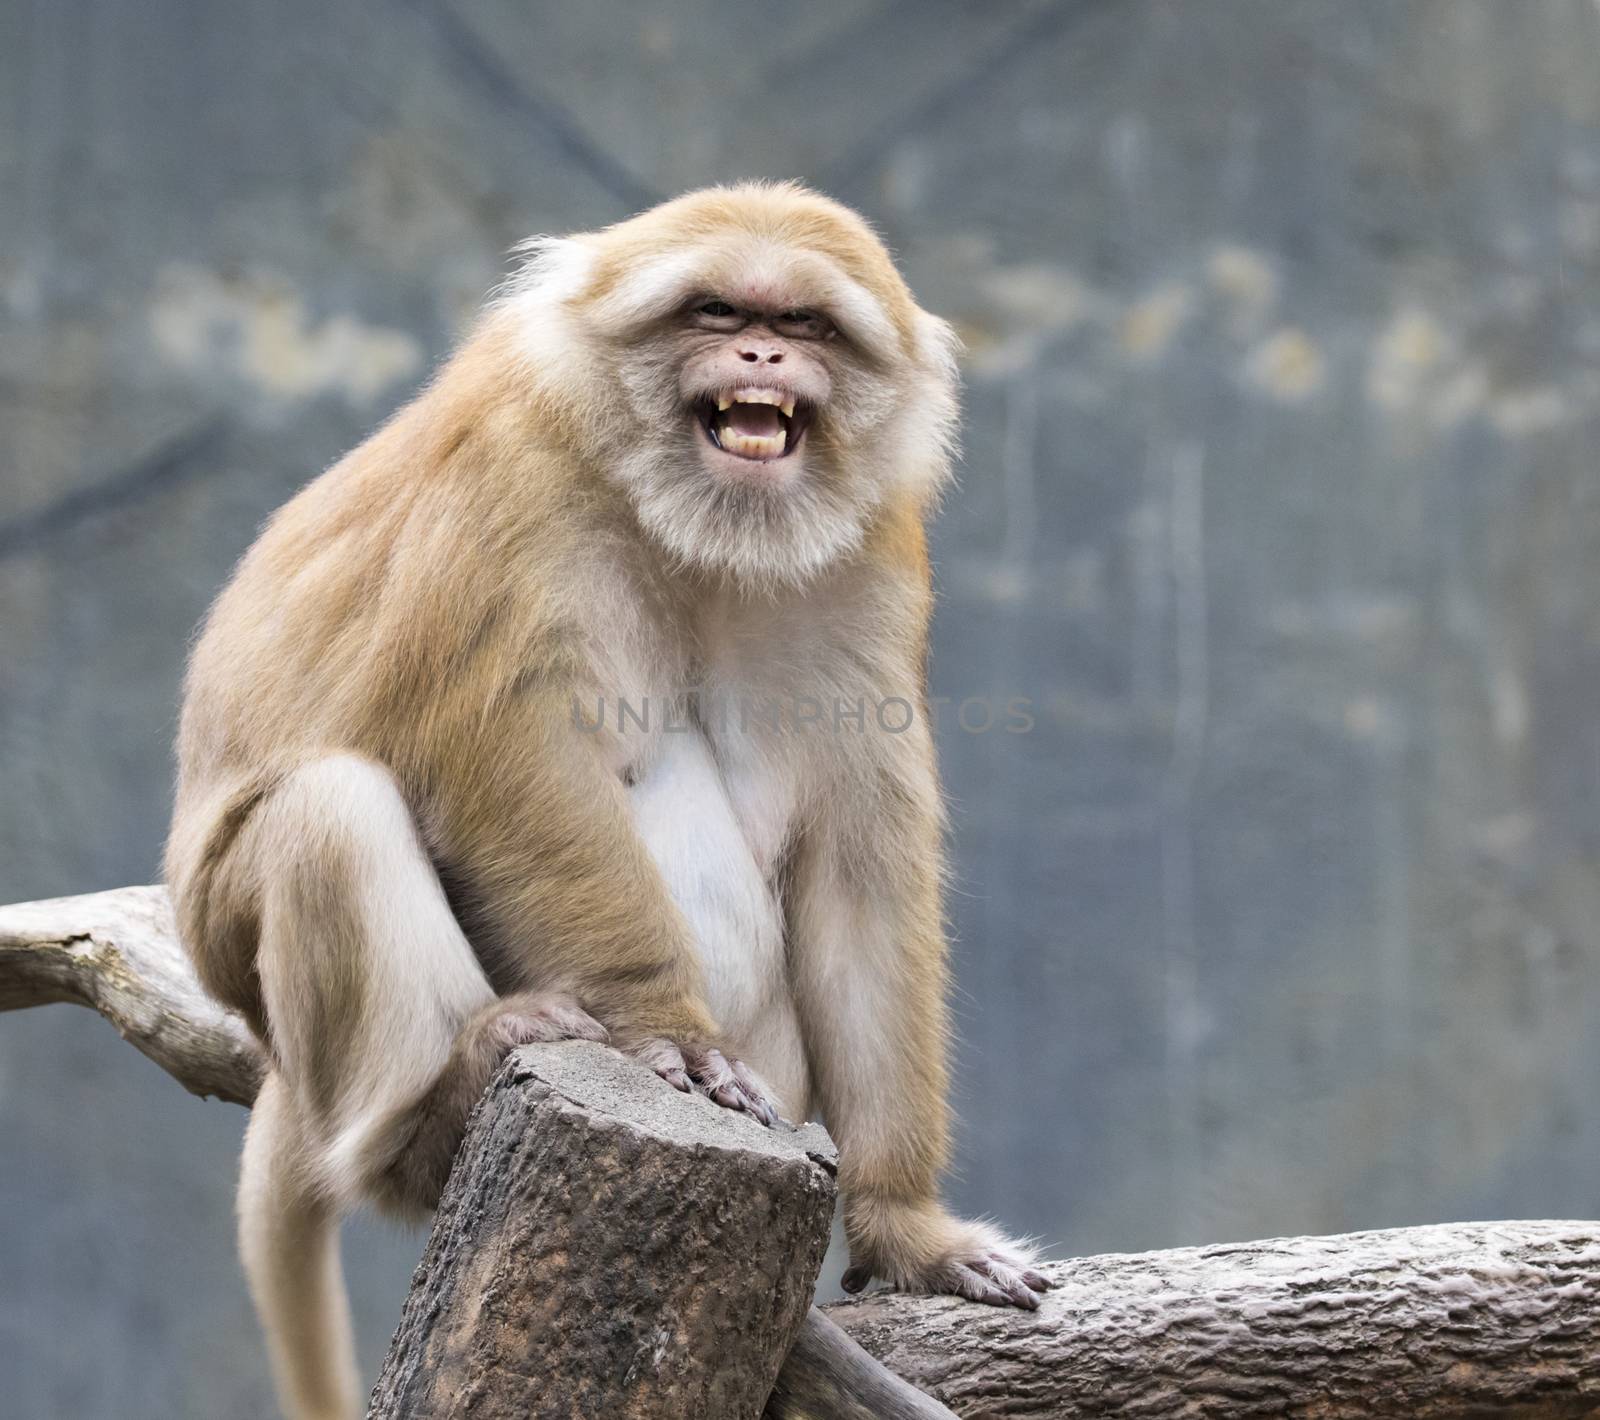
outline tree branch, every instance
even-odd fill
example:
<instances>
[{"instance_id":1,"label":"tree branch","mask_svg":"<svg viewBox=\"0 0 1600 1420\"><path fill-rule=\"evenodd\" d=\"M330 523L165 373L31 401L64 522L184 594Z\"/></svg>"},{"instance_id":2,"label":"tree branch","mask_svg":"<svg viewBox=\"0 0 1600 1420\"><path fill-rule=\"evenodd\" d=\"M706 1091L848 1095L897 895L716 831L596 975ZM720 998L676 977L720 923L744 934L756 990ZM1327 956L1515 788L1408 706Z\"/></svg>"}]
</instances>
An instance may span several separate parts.
<instances>
[{"instance_id":1,"label":"tree branch","mask_svg":"<svg viewBox=\"0 0 1600 1420\"><path fill-rule=\"evenodd\" d=\"M1034 1314L883 1293L810 1311L768 1404L768 1419L881 1417L928 1420L951 1412L898 1380L853 1344L968 1417L1174 1416L1451 1417L1485 1414L1558 1417L1600 1414L1600 1222L1508 1222L1452 1225L1080 1259L1046 1268L1060 1285ZM163 889L133 889L0 908L0 1011L66 1000L91 1006L190 1090L248 1104L260 1083L262 1056L243 1023L205 998L177 942ZM490 1092L458 1161L512 1159L516 1132L502 1133L505 1148L485 1149L499 1108L527 1108L521 1100L490 1109ZM513 1325L480 1344L527 1349L528 1332ZM422 1315L415 1288L407 1316Z\"/></svg>"},{"instance_id":2,"label":"tree branch","mask_svg":"<svg viewBox=\"0 0 1600 1420\"><path fill-rule=\"evenodd\" d=\"M683 1096L652 1073L602 1045L577 1042L524 1047L512 1054L479 1103L455 1163L369 1412L369 1420L420 1420L470 1411L475 1420L560 1420L579 1414L631 1420L698 1416L756 1420L805 1319L830 1230L836 1191L834 1146L820 1126L768 1129L701 1096Z\"/></svg>"},{"instance_id":3,"label":"tree branch","mask_svg":"<svg viewBox=\"0 0 1600 1420\"><path fill-rule=\"evenodd\" d=\"M590 1193L602 1182L573 1132L631 1129L612 1109L576 1106L549 1135L568 1144L531 1169L514 1121L541 1108L530 1096L548 1082L508 1065L475 1114L374 1397L375 1420L432 1415L438 1395L470 1387L478 1403L491 1393L505 1414L542 1415L556 1388L546 1385L551 1368L527 1366L527 1322L544 1315L553 1289L528 1292L529 1275L503 1244L538 1211L516 1219L503 1210L498 1234L485 1234L485 1197L505 1203L535 1188L540 1178L560 1187L588 1168ZM129 1041L194 1093L249 1105L259 1088L266 1061L244 1021L206 997L179 942L166 889L152 886L0 907L0 1011L68 1001L96 1008ZM900 1381L812 1309L771 1325L771 1369L761 1370L749 1348L737 1367L706 1326L691 1337L683 1304L673 1308L675 1338L651 1367L658 1378L671 1372L672 1384L658 1398L664 1410L601 1408L607 1413L679 1415L683 1397L708 1384L707 1362L721 1353L740 1379L765 1393L781 1358L780 1384L765 1412L769 1420L952 1420L949 1410ZM679 1138L676 1148L654 1149L657 1185L678 1169L668 1193L680 1197L695 1188L724 1233L751 1200L688 1165L706 1160L704 1138ZM778 1279L778 1290L808 1302L829 1227L818 1213L800 1229L789 1209L722 1259L747 1273L759 1243L789 1228L786 1257L801 1258L806 1229L815 1257ZM663 1088L679 1112L685 1102L652 1075L590 1054L586 1087L613 1105L621 1088L608 1074L619 1069ZM644 1292L614 1299L618 1333L622 1318L660 1315L673 1279L670 1266ZM680 1218L655 1251L674 1243L686 1258L707 1239ZM569 1326L548 1333L569 1364L583 1354L582 1333ZM583 1277L568 1291L578 1315L593 1325L592 1297ZM491 1299L509 1324L487 1329L480 1345L472 1334ZM642 1242L621 1224L607 1239L615 1259ZM704 1290L726 1292L733 1274L710 1278L702 1265L694 1275ZM566 1229L565 1254L579 1255L587 1231ZM822 1130L804 1130L813 1152L832 1149ZM748 1176L762 1151L748 1146L737 1153ZM653 1153L648 1133L633 1129L633 1149ZM449 1363L433 1354L424 1375L416 1358L441 1346ZM686 1349L691 1342L709 1348L698 1366ZM476 1194L477 1206L461 1209L451 1199ZM732 1125L724 1110L710 1108L714 1124ZM505 1315L508 1294L526 1315ZM606 1377L596 1375L590 1394L602 1394ZM764 1145L766 1132L744 1120Z\"/></svg>"},{"instance_id":4,"label":"tree branch","mask_svg":"<svg viewBox=\"0 0 1600 1420\"><path fill-rule=\"evenodd\" d=\"M0 1012L66 1001L90 1007L110 1021L124 1038L193 1093L248 1105L256 1095L265 1068L261 1049L243 1021L205 995L179 942L166 889L151 885L0 907Z\"/></svg>"}]
</instances>

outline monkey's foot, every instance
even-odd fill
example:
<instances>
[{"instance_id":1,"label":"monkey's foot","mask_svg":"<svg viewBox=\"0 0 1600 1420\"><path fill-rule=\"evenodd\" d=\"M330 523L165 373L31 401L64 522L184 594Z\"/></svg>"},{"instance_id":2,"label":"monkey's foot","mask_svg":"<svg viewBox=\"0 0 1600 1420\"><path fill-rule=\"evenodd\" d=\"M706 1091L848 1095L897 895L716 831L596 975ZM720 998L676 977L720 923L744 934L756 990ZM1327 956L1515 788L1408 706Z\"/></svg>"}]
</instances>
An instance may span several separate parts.
<instances>
[{"instance_id":1,"label":"monkey's foot","mask_svg":"<svg viewBox=\"0 0 1600 1420\"><path fill-rule=\"evenodd\" d=\"M605 1043L610 1039L607 1029L582 1009L574 997L561 992L523 992L505 996L479 1014L480 1028L502 1057L516 1046L579 1039Z\"/></svg>"},{"instance_id":2,"label":"monkey's foot","mask_svg":"<svg viewBox=\"0 0 1600 1420\"><path fill-rule=\"evenodd\" d=\"M417 1219L436 1206L465 1130L467 1117L507 1055L519 1045L579 1039L607 1042L609 1032L565 993L522 992L496 999L479 1010L460 1031L445 1065L422 1098L397 1110L368 1147L369 1188L375 1202L404 1219Z\"/></svg>"},{"instance_id":3,"label":"monkey's foot","mask_svg":"<svg viewBox=\"0 0 1600 1420\"><path fill-rule=\"evenodd\" d=\"M627 1052L645 1064L680 1091L688 1092L697 1088L719 1105L749 1113L770 1128L779 1120L767 1089L753 1072L739 1060L728 1058L712 1046L680 1045L662 1038L653 1038Z\"/></svg>"},{"instance_id":4,"label":"monkey's foot","mask_svg":"<svg viewBox=\"0 0 1600 1420\"><path fill-rule=\"evenodd\" d=\"M1038 1309L1038 1296L1055 1285L1034 1268L1034 1253L1028 1245L1009 1239L990 1224L950 1220L948 1235L934 1253L922 1262L878 1265L852 1264L840 1280L843 1289L854 1294L862 1290L875 1274L883 1276L896 1287L907 1292L955 1295L989 1305Z\"/></svg>"}]
</instances>

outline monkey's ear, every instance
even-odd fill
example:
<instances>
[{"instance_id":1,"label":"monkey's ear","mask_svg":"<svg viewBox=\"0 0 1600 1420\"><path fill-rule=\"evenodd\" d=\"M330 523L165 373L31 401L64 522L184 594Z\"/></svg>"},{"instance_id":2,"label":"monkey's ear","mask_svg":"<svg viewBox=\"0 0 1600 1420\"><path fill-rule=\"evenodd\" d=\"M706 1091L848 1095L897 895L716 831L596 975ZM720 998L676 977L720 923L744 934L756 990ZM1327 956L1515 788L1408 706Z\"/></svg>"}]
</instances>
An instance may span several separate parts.
<instances>
[{"instance_id":1,"label":"monkey's ear","mask_svg":"<svg viewBox=\"0 0 1600 1420\"><path fill-rule=\"evenodd\" d=\"M965 347L953 326L946 320L919 309L915 329L918 356L928 367L952 384L958 380L957 360Z\"/></svg>"},{"instance_id":2,"label":"monkey's ear","mask_svg":"<svg viewBox=\"0 0 1600 1420\"><path fill-rule=\"evenodd\" d=\"M915 411L914 422L902 425L901 454L894 481L924 499L934 498L950 478L957 449L957 434L960 416L960 381L957 360L963 344L950 323L918 308L913 325L914 356L925 375L917 381L916 398L907 405Z\"/></svg>"},{"instance_id":3,"label":"monkey's ear","mask_svg":"<svg viewBox=\"0 0 1600 1420\"><path fill-rule=\"evenodd\" d=\"M595 372L585 369L588 347L581 338L576 304L589 288L595 264L594 246L580 237L535 236L520 244L514 252L525 260L519 271L500 289L493 304L510 319L529 369L555 392L581 387Z\"/></svg>"},{"instance_id":4,"label":"monkey's ear","mask_svg":"<svg viewBox=\"0 0 1600 1420\"><path fill-rule=\"evenodd\" d=\"M538 235L517 244L512 253L523 260L520 269L506 284L504 295L509 298L530 297L555 304L562 304L579 296L587 285L594 267L594 252L588 244L578 238Z\"/></svg>"}]
</instances>

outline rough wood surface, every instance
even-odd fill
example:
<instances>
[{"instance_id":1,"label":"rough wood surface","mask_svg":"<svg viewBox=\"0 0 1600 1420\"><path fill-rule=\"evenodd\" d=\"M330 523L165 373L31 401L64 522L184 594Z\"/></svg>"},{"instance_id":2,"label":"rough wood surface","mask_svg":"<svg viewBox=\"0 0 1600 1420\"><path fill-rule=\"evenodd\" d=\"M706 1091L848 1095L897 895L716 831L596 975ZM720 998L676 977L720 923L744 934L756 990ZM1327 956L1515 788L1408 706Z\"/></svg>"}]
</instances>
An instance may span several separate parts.
<instances>
[{"instance_id":1,"label":"rough wood surface","mask_svg":"<svg viewBox=\"0 0 1600 1420\"><path fill-rule=\"evenodd\" d=\"M1503 1222L1437 1226L1078 1259L1045 1269L1059 1284L1035 1313L976 1311L945 1299L914 1299L882 1293L825 1307L827 1314L877 1358L966 1417L1397 1417L1425 1420L1473 1416L1577 1417L1600 1414L1600 1224L1592 1222Z\"/></svg>"},{"instance_id":2,"label":"rough wood surface","mask_svg":"<svg viewBox=\"0 0 1600 1420\"><path fill-rule=\"evenodd\" d=\"M214 1002L203 992L179 943L166 890L157 885L0 907L0 1011L67 1001L93 1008L114 1025L124 1038L195 1094L248 1105L254 1098L263 1072L261 1051L243 1021Z\"/></svg>"},{"instance_id":3,"label":"rough wood surface","mask_svg":"<svg viewBox=\"0 0 1600 1420\"><path fill-rule=\"evenodd\" d=\"M812 1308L784 1363L765 1412L765 1420L954 1420L952 1410L904 1381L874 1359L816 1307Z\"/></svg>"},{"instance_id":4,"label":"rough wood surface","mask_svg":"<svg viewBox=\"0 0 1600 1420\"><path fill-rule=\"evenodd\" d=\"M1508 1222L1450 1225L1081 1259L1046 1268L1061 1285L1033 1314L974 1307L954 1300L878 1294L824 1308L829 1318L874 1356L966 1417L1129 1416L1452 1417L1490 1414L1553 1417L1600 1414L1600 1222ZM164 889L125 890L0 908L0 1010L71 1000L98 1009L147 1055L196 1092L248 1104L259 1082L260 1057L244 1025L204 997L174 936ZM919 1415L890 1407L895 1383L860 1363L832 1330L812 1319L786 1362L769 1418ZM479 1203L457 1201L428 1252L466 1238ZM590 1210L617 1258L639 1249L614 1210ZM512 1358L535 1354L516 1326L545 1325L546 1312L498 1328ZM441 1276L424 1273L408 1308L409 1337L426 1328L417 1293L440 1294ZM488 1252L471 1256L479 1277L505 1260ZM496 1153L475 1136L462 1160ZM502 1304L498 1294L485 1298L486 1316ZM457 1299L475 1282L464 1268ZM391 1356L390 1370L417 1362Z\"/></svg>"},{"instance_id":5,"label":"rough wood surface","mask_svg":"<svg viewBox=\"0 0 1600 1420\"><path fill-rule=\"evenodd\" d=\"M522 1048L508 1061L480 1104L443 1199L369 1412L377 1420L410 1420L467 1412L481 1420L545 1417L717 1417L751 1420L760 1415L784 1357L804 1321L827 1242L835 1197L833 1148L820 1127L765 1129L749 1117L687 1096L601 1045L570 1044Z\"/></svg>"},{"instance_id":6,"label":"rough wood surface","mask_svg":"<svg viewBox=\"0 0 1600 1420\"><path fill-rule=\"evenodd\" d=\"M104 1015L128 1040L193 1092L248 1105L258 1090L263 1068L262 1052L242 1021L205 995L178 940L166 889L143 885L81 896L0 907L0 1011L67 1001L89 1006ZM785 1394L810 1398L814 1420L847 1420L873 1404L888 1405L891 1396L908 1409L879 1409L884 1420L949 1414L944 1408L921 1400L834 1328L821 1326L814 1310L791 1359L798 1378ZM474 1135L464 1152L471 1158L483 1152L486 1141ZM498 1116L480 1111L474 1125L492 1128ZM437 1287L440 1277L419 1275L415 1287ZM796 1414L792 1407L771 1412L775 1420ZM400 1362L392 1355L386 1373ZM694 1108L712 1108L701 1100Z\"/></svg>"}]
</instances>

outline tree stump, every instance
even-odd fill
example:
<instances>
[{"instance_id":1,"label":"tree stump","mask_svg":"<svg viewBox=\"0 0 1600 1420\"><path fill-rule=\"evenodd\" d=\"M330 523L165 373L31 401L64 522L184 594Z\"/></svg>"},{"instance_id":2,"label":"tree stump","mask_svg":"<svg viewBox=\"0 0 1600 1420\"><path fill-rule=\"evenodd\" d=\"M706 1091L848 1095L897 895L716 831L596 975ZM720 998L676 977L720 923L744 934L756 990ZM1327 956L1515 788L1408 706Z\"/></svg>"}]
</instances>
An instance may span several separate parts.
<instances>
[{"instance_id":1,"label":"tree stump","mask_svg":"<svg viewBox=\"0 0 1600 1420\"><path fill-rule=\"evenodd\" d=\"M1033 1313L882 1293L806 1313L832 1207L831 1151L821 1130L769 1135L750 1120L672 1091L646 1072L599 1046L534 1047L511 1060L477 1110L375 1398L373 1417L650 1416L712 1420L755 1415L775 1373L767 1420L925 1420L1118 1416L1302 1417L1306 1420L1442 1420L1493 1414L1552 1420L1600 1414L1600 1224L1588 1220L1469 1223L1077 1259L1045 1268L1060 1285ZM255 1095L264 1062L244 1023L207 1000L175 939L163 888L135 888L0 908L0 1012L66 1000L92 1006L187 1088L247 1104ZM881 1363L940 1397L916 1391Z\"/></svg>"},{"instance_id":2,"label":"tree stump","mask_svg":"<svg viewBox=\"0 0 1600 1420\"><path fill-rule=\"evenodd\" d=\"M515 1051L480 1103L448 1185L369 1412L371 1420L410 1420L467 1414L478 1420L589 1416L633 1420L697 1417L757 1420L804 1321L828 1238L834 1202L835 1151L820 1127L764 1129L751 1118L679 1092L604 1046L572 1043Z\"/></svg>"}]
</instances>

